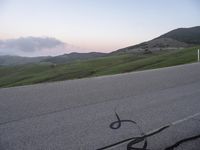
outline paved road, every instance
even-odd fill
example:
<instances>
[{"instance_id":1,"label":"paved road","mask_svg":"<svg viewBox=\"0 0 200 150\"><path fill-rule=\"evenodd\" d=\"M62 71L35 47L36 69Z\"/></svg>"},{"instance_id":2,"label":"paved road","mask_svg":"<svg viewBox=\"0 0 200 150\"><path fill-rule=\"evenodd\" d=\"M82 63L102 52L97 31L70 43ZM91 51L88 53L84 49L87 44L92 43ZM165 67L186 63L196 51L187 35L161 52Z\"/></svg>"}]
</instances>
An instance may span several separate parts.
<instances>
[{"instance_id":1,"label":"paved road","mask_svg":"<svg viewBox=\"0 0 200 150\"><path fill-rule=\"evenodd\" d=\"M153 70L144 71L119 75L108 76L84 79L42 84L27 86L0 89L0 150L92 150L99 149L104 147L131 137L142 137L141 132L144 132L147 136L147 148L153 150L161 150L166 148L183 139L200 134L200 64L192 64ZM200 138L178 145L177 149L194 150L198 150L200 146ZM138 125L128 122L122 122L119 128L119 122L112 123L113 127L119 129L111 129L109 125L117 119L115 112L117 113L121 120L134 120ZM129 141L107 149L120 150L125 150ZM154 135L148 135L158 129L167 125L171 125L168 128ZM141 142L131 146L133 147L141 147L145 144L143 140Z\"/></svg>"}]
</instances>

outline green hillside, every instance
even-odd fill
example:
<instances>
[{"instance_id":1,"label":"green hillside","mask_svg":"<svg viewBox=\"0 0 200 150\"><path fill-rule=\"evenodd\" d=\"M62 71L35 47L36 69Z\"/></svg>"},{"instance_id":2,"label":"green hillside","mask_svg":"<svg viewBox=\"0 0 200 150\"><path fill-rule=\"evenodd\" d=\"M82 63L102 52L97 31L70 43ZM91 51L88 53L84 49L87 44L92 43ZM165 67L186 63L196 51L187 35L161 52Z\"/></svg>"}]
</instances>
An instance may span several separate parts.
<instances>
[{"instance_id":1,"label":"green hillside","mask_svg":"<svg viewBox=\"0 0 200 150\"><path fill-rule=\"evenodd\" d=\"M65 80L96 76L105 75L115 74L128 72L141 70L158 68L176 65L188 63L196 62L197 58L196 54L199 47L194 47L196 48L191 48L173 51L165 51L149 54L132 54L116 55L98 58L92 60L82 61L78 61L71 63L65 64L61 64L56 66L46 63L37 64L33 64L18 66L14 66L6 67L4 66L0 67L0 87L7 87L24 85L31 84L46 82Z\"/></svg>"}]
</instances>

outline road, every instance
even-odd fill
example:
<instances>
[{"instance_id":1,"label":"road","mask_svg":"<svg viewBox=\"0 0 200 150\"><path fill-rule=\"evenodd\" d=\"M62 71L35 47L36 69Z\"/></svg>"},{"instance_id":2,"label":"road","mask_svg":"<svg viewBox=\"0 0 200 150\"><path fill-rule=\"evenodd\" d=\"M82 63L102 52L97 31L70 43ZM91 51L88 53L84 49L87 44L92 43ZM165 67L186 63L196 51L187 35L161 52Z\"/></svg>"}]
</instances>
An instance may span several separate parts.
<instances>
[{"instance_id":1,"label":"road","mask_svg":"<svg viewBox=\"0 0 200 150\"><path fill-rule=\"evenodd\" d=\"M144 140L147 140L147 148L153 150L163 150L181 140L200 135L200 62L191 64L165 68L116 75L65 81L17 87L0 89L0 150L97 150L132 137L144 137L141 141L130 146L141 148L144 144ZM181 143L175 149L194 150L198 150L200 146L200 137L193 140ZM135 139L109 147L108 149L119 150L126 150L128 144ZM165 126L169 127L153 135L148 135ZM121 121L121 127L119 122L112 123L117 120L116 112ZM133 120L135 123L126 122L122 120ZM118 128L113 129L109 127Z\"/></svg>"}]
</instances>

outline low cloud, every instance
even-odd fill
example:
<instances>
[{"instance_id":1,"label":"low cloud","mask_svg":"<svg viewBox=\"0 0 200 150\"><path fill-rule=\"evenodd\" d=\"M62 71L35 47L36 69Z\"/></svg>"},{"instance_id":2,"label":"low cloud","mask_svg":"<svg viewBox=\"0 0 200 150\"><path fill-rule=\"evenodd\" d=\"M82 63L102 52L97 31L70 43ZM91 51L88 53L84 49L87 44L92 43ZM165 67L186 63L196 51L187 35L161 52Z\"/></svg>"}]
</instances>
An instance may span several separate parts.
<instances>
[{"instance_id":1,"label":"low cloud","mask_svg":"<svg viewBox=\"0 0 200 150\"><path fill-rule=\"evenodd\" d=\"M20 38L14 39L0 40L0 55L12 55L29 56L33 57L34 56L45 56L49 55L53 56L76 51L83 52L87 52L87 50L82 49L78 47L68 44L65 43L55 38L47 37L22 37Z\"/></svg>"},{"instance_id":2,"label":"low cloud","mask_svg":"<svg viewBox=\"0 0 200 150\"><path fill-rule=\"evenodd\" d=\"M5 50L12 49L24 52L31 52L40 51L44 49L48 49L58 47L56 46L60 46L66 44L54 38L44 37L45 38L39 37L20 37L22 38L15 39L1 40L0 43L0 48Z\"/></svg>"},{"instance_id":3,"label":"low cloud","mask_svg":"<svg viewBox=\"0 0 200 150\"><path fill-rule=\"evenodd\" d=\"M32 37L23 37L15 39L0 40L0 55L12 55L27 56L31 57L40 56L53 56L60 55L65 53L76 52L88 52L92 50L83 49L79 47L68 44L61 41L55 38L47 37L34 37L30 36Z\"/></svg>"}]
</instances>

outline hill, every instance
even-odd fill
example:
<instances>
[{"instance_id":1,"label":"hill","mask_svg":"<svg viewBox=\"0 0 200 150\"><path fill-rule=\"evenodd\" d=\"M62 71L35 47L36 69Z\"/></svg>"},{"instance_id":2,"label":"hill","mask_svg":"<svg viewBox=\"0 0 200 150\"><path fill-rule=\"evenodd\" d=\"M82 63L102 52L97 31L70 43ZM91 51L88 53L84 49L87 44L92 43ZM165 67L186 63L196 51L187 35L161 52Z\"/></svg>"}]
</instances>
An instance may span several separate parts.
<instances>
[{"instance_id":1,"label":"hill","mask_svg":"<svg viewBox=\"0 0 200 150\"><path fill-rule=\"evenodd\" d=\"M5 66L16 65L20 65L29 64L38 63L43 60L49 58L47 57L25 57L17 56L3 55L1 56L0 54L0 65Z\"/></svg>"},{"instance_id":2,"label":"hill","mask_svg":"<svg viewBox=\"0 0 200 150\"><path fill-rule=\"evenodd\" d=\"M198 47L191 48L179 49L172 51L165 51L152 53L143 55L144 54L138 54L130 53L122 55L116 55L104 57L88 60L81 61L77 61L72 63L64 64L58 64L57 66L53 66L47 63L45 64L33 64L17 66L12 66L6 67L4 66L0 67L0 87L7 87L23 85L39 83L65 80L82 78L87 77L91 77L105 75L115 74L141 70L158 68L176 65L194 62L197 61L196 54Z\"/></svg>"},{"instance_id":3,"label":"hill","mask_svg":"<svg viewBox=\"0 0 200 150\"><path fill-rule=\"evenodd\" d=\"M44 63L63 64L70 63L75 61L86 60L102 57L107 56L119 54L134 53L148 54L154 52L165 51L169 51L186 48L191 47L196 45L200 45L200 26L196 26L198 27L186 28L181 28L173 30L156 38L152 40L135 45L120 49L116 51L112 52L108 54L104 53L93 52L87 53L77 53L75 52L67 54L57 56L53 57L31 57L9 56L0 56L0 65L20 65L34 63Z\"/></svg>"},{"instance_id":4,"label":"hill","mask_svg":"<svg viewBox=\"0 0 200 150\"><path fill-rule=\"evenodd\" d=\"M0 87L6 87L23 85L47 82L57 81L90 77L115 74L141 70L158 68L182 64L189 63L197 61L197 49L200 49L199 38L199 33L200 27L194 27L192 28L182 28L171 31L156 38L147 42L144 42L140 44L128 47L112 52L108 54L104 53L90 52L92 53L73 53L52 57L39 57L31 58L27 57L11 56L0 56Z\"/></svg>"},{"instance_id":5,"label":"hill","mask_svg":"<svg viewBox=\"0 0 200 150\"><path fill-rule=\"evenodd\" d=\"M154 39L143 43L132 46L131 46L117 50L117 51L112 52L112 54L117 54L134 52L135 53L150 53L156 51L168 50L172 50L190 47L197 45L200 45L200 26L196 26L198 27L186 28L181 28L173 30Z\"/></svg>"},{"instance_id":6,"label":"hill","mask_svg":"<svg viewBox=\"0 0 200 150\"><path fill-rule=\"evenodd\" d=\"M182 28L176 29L158 37L159 38L169 38L182 42L189 44L191 44L200 45L200 26L196 26L198 27L186 28Z\"/></svg>"},{"instance_id":7,"label":"hill","mask_svg":"<svg viewBox=\"0 0 200 150\"><path fill-rule=\"evenodd\" d=\"M75 61L82 60L86 60L101 57L102 57L107 55L105 53L91 52L89 53L73 53L61 55L53 57L48 56L46 57L28 57L14 56L4 55L0 56L0 65L3 66L12 66L28 64L45 63L62 64L69 63Z\"/></svg>"},{"instance_id":8,"label":"hill","mask_svg":"<svg viewBox=\"0 0 200 150\"><path fill-rule=\"evenodd\" d=\"M95 58L106 56L106 54L104 53L93 52L87 53L79 53L73 52L73 53L61 55L53 57L52 57L42 60L42 62L47 62L59 64L63 64L75 61L82 60L94 59Z\"/></svg>"}]
</instances>

